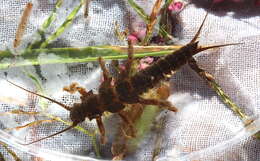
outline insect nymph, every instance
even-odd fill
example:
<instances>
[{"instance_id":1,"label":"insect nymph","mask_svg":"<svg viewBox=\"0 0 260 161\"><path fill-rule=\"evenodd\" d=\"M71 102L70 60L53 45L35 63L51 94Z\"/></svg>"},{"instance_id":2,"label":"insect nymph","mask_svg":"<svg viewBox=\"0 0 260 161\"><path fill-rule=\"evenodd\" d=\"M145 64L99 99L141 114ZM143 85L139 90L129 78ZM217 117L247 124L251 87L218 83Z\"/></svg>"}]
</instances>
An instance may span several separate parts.
<instances>
[{"instance_id":1,"label":"insect nymph","mask_svg":"<svg viewBox=\"0 0 260 161\"><path fill-rule=\"evenodd\" d=\"M131 104L156 105L174 112L178 110L171 103L165 100L149 99L142 98L140 95L152 88L158 83L165 78L165 75L177 70L184 65L196 54L207 49L225 46L233 44L218 45L214 46L202 47L198 46L197 38L205 21L206 17L201 25L194 38L189 43L178 50L160 59L152 65L138 72L132 76L130 76L130 70L133 60L133 45L129 40L128 45L128 58L126 62L124 70L119 70L118 76L115 80L114 85L111 85L112 78L105 67L105 63L101 57L98 59L103 73L104 80L99 87L98 94L95 94L91 91L87 91L82 87L78 86L78 84L74 83L69 86L64 88L67 91L71 93L78 92L81 94L81 103L76 103L71 107L39 94L30 91L12 83L12 84L29 92L49 100L61 106L70 112L70 119L72 120L73 124L67 128L61 131L51 135L32 142L25 145L31 144L56 135L68 130L74 127L85 120L87 118L91 120L95 118L101 134L101 142L105 143L105 130L101 116L106 111L113 113L116 113L131 127L133 135L134 133L133 126L130 120L122 112L127 104Z\"/></svg>"}]
</instances>

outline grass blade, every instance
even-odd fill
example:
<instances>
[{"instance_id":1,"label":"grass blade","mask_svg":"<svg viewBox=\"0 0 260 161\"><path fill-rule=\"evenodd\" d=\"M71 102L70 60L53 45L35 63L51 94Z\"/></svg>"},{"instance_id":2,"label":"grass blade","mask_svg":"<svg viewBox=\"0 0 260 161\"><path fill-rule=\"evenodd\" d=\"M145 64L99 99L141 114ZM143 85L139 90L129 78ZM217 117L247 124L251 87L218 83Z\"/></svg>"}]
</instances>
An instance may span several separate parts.
<instances>
[{"instance_id":1,"label":"grass blade","mask_svg":"<svg viewBox=\"0 0 260 161\"><path fill-rule=\"evenodd\" d=\"M138 7L138 4L133 1L135 0L128 0L128 2L130 5L136 12L145 22L145 23L149 23L149 19L151 19L149 17L145 12L139 5Z\"/></svg>"},{"instance_id":2,"label":"grass blade","mask_svg":"<svg viewBox=\"0 0 260 161\"><path fill-rule=\"evenodd\" d=\"M126 48L122 46L89 46L91 47L79 48L61 48L39 49L26 50L16 57L16 63L10 67L16 67L32 65L52 64L57 63L78 63L85 62L96 61L98 57L102 57L107 60L127 59ZM134 57L156 56L160 56L172 53L172 52L181 47L182 46L166 46L164 47L159 47L155 48L151 47L136 47L135 53L139 53L134 55ZM0 51L0 69L4 69L9 67L14 57L10 51L6 50L7 51Z\"/></svg>"},{"instance_id":3,"label":"grass blade","mask_svg":"<svg viewBox=\"0 0 260 161\"><path fill-rule=\"evenodd\" d=\"M40 29L41 31L45 31L55 19L56 19L57 15L56 13L58 9L59 9L63 2L63 0L58 0L56 4L54 9L48 18L45 20Z\"/></svg>"},{"instance_id":4,"label":"grass blade","mask_svg":"<svg viewBox=\"0 0 260 161\"><path fill-rule=\"evenodd\" d=\"M234 103L231 99L223 90L220 86L215 80L213 76L198 66L196 61L193 57L189 62L189 66L203 79L207 82L207 83L219 96L224 103L237 115L238 115L245 125L246 126L252 122L254 121L239 107L239 106ZM254 135L254 137L259 140L260 140L260 132L259 132Z\"/></svg>"},{"instance_id":5,"label":"grass blade","mask_svg":"<svg viewBox=\"0 0 260 161\"><path fill-rule=\"evenodd\" d=\"M50 15L44 22L38 31L37 31L41 38L40 40L36 40L36 41L31 43L27 48L28 49L32 49L39 48L42 43L46 40L45 36L45 32L47 28L51 25L52 22L56 20L57 15L56 13L58 9L59 9L63 2L63 0L58 0L56 4L54 9Z\"/></svg>"},{"instance_id":6,"label":"grass blade","mask_svg":"<svg viewBox=\"0 0 260 161\"><path fill-rule=\"evenodd\" d=\"M40 46L40 48L46 48L49 44L50 42L54 40L62 34L68 26L72 23L78 12L82 6L83 5L83 1L81 1L80 5L73 9L73 10L66 19L63 23L57 30L56 32L55 32L44 41Z\"/></svg>"}]
</instances>

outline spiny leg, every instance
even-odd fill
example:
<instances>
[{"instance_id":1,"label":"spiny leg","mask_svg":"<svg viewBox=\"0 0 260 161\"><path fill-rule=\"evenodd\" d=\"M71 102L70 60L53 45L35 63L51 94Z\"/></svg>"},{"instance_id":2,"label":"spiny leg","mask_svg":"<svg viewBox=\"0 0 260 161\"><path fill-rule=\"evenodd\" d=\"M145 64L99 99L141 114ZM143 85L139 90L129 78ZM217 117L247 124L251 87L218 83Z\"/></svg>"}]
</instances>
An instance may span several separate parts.
<instances>
[{"instance_id":1,"label":"spiny leg","mask_svg":"<svg viewBox=\"0 0 260 161\"><path fill-rule=\"evenodd\" d=\"M76 82L71 83L69 86L67 86L63 87L63 90L72 94L76 93L78 90L78 88L83 88L78 86L80 85Z\"/></svg>"},{"instance_id":2,"label":"spiny leg","mask_svg":"<svg viewBox=\"0 0 260 161\"><path fill-rule=\"evenodd\" d=\"M103 72L103 75L104 81L110 80L111 78L111 76L110 76L108 71L105 66L105 63L102 57L99 57L98 60L101 68Z\"/></svg>"},{"instance_id":3,"label":"spiny leg","mask_svg":"<svg viewBox=\"0 0 260 161\"><path fill-rule=\"evenodd\" d=\"M133 61L133 46L132 41L129 40L128 43L128 58L126 63L125 64L125 69L120 69L120 75L118 75L122 78L128 78L131 70L131 68Z\"/></svg>"},{"instance_id":4,"label":"spiny leg","mask_svg":"<svg viewBox=\"0 0 260 161\"><path fill-rule=\"evenodd\" d=\"M130 130L132 138L133 137L135 137L135 132L136 134L133 124L127 116L121 112L118 113L119 115L126 124L129 125Z\"/></svg>"},{"instance_id":5,"label":"spiny leg","mask_svg":"<svg viewBox=\"0 0 260 161\"><path fill-rule=\"evenodd\" d=\"M111 63L112 69L113 71L116 75L117 78L120 72L120 70L119 61L117 60L112 60Z\"/></svg>"},{"instance_id":6,"label":"spiny leg","mask_svg":"<svg viewBox=\"0 0 260 161\"><path fill-rule=\"evenodd\" d=\"M92 94L94 93L92 91L86 92L88 91L84 88L80 86L79 85L78 83L74 82L72 83L68 86L65 86L63 89L63 90L68 92L72 94L76 92L79 92L81 95L81 100L87 97Z\"/></svg>"},{"instance_id":7,"label":"spiny leg","mask_svg":"<svg viewBox=\"0 0 260 161\"><path fill-rule=\"evenodd\" d=\"M101 143L104 144L106 143L105 130L104 123L103 125L102 118L100 116L96 118L96 120L101 136Z\"/></svg>"},{"instance_id":8,"label":"spiny leg","mask_svg":"<svg viewBox=\"0 0 260 161\"><path fill-rule=\"evenodd\" d=\"M128 58L127 62L125 66L126 67L125 72L126 70L126 75L129 76L129 75L133 61L133 45L132 41L129 40L128 43Z\"/></svg>"},{"instance_id":9,"label":"spiny leg","mask_svg":"<svg viewBox=\"0 0 260 161\"><path fill-rule=\"evenodd\" d=\"M149 99L139 98L139 102L138 103L146 105L156 105L162 107L160 108L164 108L174 112L177 112L178 109L175 107L169 102L165 100Z\"/></svg>"}]
</instances>

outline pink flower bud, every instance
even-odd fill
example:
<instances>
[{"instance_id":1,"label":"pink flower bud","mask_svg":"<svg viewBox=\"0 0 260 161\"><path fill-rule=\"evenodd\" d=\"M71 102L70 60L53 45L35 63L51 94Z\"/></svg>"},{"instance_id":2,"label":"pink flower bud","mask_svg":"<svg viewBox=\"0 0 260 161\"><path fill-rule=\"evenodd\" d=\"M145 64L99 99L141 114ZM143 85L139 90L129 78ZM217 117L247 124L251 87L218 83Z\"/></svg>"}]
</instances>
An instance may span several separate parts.
<instances>
[{"instance_id":1,"label":"pink flower bud","mask_svg":"<svg viewBox=\"0 0 260 161\"><path fill-rule=\"evenodd\" d=\"M129 41L130 41L134 44L137 44L138 43L138 39L135 35L131 34L129 35L127 36L129 37L127 37Z\"/></svg>"},{"instance_id":2,"label":"pink flower bud","mask_svg":"<svg viewBox=\"0 0 260 161\"><path fill-rule=\"evenodd\" d=\"M146 57L144 58L143 58L139 61L142 63L146 63L151 64L154 60L154 58L152 57Z\"/></svg>"},{"instance_id":3,"label":"pink flower bud","mask_svg":"<svg viewBox=\"0 0 260 161\"><path fill-rule=\"evenodd\" d=\"M168 10L175 12L178 12L182 10L184 5L183 4L182 2L174 2L170 4L168 8Z\"/></svg>"},{"instance_id":4,"label":"pink flower bud","mask_svg":"<svg viewBox=\"0 0 260 161\"><path fill-rule=\"evenodd\" d=\"M140 63L137 68L139 69L137 70L142 70L148 67L154 60L154 58L150 57L144 57L146 58L142 58L140 61Z\"/></svg>"},{"instance_id":5,"label":"pink flower bud","mask_svg":"<svg viewBox=\"0 0 260 161\"><path fill-rule=\"evenodd\" d=\"M146 33L146 29L141 29L143 30L136 31L132 33L128 36L128 40L132 41L133 44L136 44L145 37Z\"/></svg>"}]
</instances>

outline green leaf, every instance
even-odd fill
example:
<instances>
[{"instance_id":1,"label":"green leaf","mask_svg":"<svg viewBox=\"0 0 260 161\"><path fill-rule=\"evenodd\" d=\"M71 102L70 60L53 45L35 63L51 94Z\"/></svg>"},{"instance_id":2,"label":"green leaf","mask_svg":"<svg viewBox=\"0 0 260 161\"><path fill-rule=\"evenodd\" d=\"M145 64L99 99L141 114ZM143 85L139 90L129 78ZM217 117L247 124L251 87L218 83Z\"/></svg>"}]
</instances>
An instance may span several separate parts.
<instances>
[{"instance_id":1,"label":"green leaf","mask_svg":"<svg viewBox=\"0 0 260 161\"><path fill-rule=\"evenodd\" d=\"M37 31L41 38L40 40L36 40L36 41L31 43L27 48L30 49L39 48L42 43L46 40L45 36L45 32L47 28L51 25L52 22L56 20L57 15L56 13L58 9L59 9L63 2L63 0L58 0L56 4L54 9L47 19L46 19L38 31Z\"/></svg>"},{"instance_id":2,"label":"green leaf","mask_svg":"<svg viewBox=\"0 0 260 161\"><path fill-rule=\"evenodd\" d=\"M41 44L40 48L44 48L48 46L50 42L54 40L60 36L65 30L73 21L81 7L82 7L83 3L82 1L80 4L80 5L73 9L73 10L66 19L63 23L57 30L56 32L55 32L50 36Z\"/></svg>"},{"instance_id":3,"label":"green leaf","mask_svg":"<svg viewBox=\"0 0 260 161\"><path fill-rule=\"evenodd\" d=\"M120 46L91 46L83 48L58 48L40 49L36 49L26 50L19 55L15 56L8 50L4 51L0 51L0 69L4 69L10 67L16 67L32 65L52 64L57 63L77 63L95 61L100 57L106 60L126 59L128 55L125 52L126 50ZM134 54L134 57L139 57L139 58L147 56L160 56L172 53L175 50L180 48L180 46L164 46L160 48L159 46L155 47L151 47L143 48L139 46L135 51L138 54Z\"/></svg>"},{"instance_id":4,"label":"green leaf","mask_svg":"<svg viewBox=\"0 0 260 161\"><path fill-rule=\"evenodd\" d=\"M128 0L128 2L130 5L142 19L147 23L149 23L149 19L151 19L149 17L145 12L139 5L138 7L138 4L133 1L135 0Z\"/></svg>"}]
</instances>

